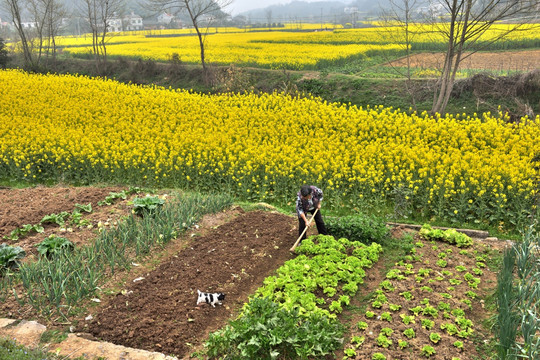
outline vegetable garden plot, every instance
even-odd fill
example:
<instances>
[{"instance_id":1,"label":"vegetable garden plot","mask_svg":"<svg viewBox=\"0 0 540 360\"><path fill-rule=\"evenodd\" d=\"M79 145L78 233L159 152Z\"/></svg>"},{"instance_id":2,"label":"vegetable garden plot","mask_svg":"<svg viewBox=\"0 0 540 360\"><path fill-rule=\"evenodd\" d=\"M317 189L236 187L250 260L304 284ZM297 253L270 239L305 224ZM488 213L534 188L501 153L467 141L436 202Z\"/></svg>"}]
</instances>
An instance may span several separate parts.
<instances>
[{"instance_id":1,"label":"vegetable garden plot","mask_svg":"<svg viewBox=\"0 0 540 360\"><path fill-rule=\"evenodd\" d=\"M487 248L475 242L471 247L461 248L438 241L430 241L417 237L411 253L389 270L368 304L365 311L351 322L351 336L345 350L346 357L353 359L418 359L422 358L439 359L470 359L477 355L473 337L483 337L480 321L487 316L480 298L490 291L496 281L496 276L485 266L489 256Z\"/></svg>"},{"instance_id":2,"label":"vegetable garden plot","mask_svg":"<svg viewBox=\"0 0 540 360\"><path fill-rule=\"evenodd\" d=\"M121 190L117 187L105 187L101 188L93 187L66 187L60 186L50 187L38 186L33 188L15 189L0 189L0 226L0 238L4 236L8 236L13 229L19 228L26 224L38 224L44 216L65 211L72 211L77 203L82 204L86 204L91 203L95 209L99 201L101 201L111 192Z\"/></svg>"},{"instance_id":3,"label":"vegetable garden plot","mask_svg":"<svg viewBox=\"0 0 540 360\"><path fill-rule=\"evenodd\" d=\"M236 312L268 275L292 257L288 249L296 237L296 219L285 215L256 211L244 214L201 237L194 237L190 245L146 275L123 290L97 310L93 320L81 325L80 331L89 332L98 338L126 346L172 354L182 357L206 339L208 333L222 327L230 316L236 316ZM197 289L210 292L224 292L227 296L222 306L196 306Z\"/></svg>"}]
</instances>

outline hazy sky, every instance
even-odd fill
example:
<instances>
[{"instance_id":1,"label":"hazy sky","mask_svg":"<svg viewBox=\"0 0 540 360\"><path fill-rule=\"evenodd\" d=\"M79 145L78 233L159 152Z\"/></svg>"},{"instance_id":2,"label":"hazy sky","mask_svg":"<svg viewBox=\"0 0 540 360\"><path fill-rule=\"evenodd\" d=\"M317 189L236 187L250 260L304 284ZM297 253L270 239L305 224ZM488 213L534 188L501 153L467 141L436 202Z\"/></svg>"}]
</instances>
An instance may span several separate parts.
<instances>
[{"instance_id":1,"label":"hazy sky","mask_svg":"<svg viewBox=\"0 0 540 360\"><path fill-rule=\"evenodd\" d=\"M282 4L286 4L292 2L292 0L233 0L233 2L228 8L227 6L227 11L233 14L237 14L242 12L259 8L263 8L271 5ZM318 1L319 0L302 0L308 2ZM342 2L347 2L346 0Z\"/></svg>"}]
</instances>

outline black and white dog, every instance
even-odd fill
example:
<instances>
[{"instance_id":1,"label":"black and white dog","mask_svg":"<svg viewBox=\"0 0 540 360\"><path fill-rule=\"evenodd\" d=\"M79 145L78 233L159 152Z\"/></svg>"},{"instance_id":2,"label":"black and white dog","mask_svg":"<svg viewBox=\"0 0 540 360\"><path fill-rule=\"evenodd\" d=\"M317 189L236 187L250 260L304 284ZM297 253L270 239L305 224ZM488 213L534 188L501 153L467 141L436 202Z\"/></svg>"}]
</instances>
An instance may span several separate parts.
<instances>
[{"instance_id":1,"label":"black and white dog","mask_svg":"<svg viewBox=\"0 0 540 360\"><path fill-rule=\"evenodd\" d=\"M197 290L198 296L197 301L197 305L199 305L203 303L207 303L212 305L214 308L216 303L217 304L222 305L222 302L225 298L225 294L221 293L208 293L202 292L199 290Z\"/></svg>"}]
</instances>

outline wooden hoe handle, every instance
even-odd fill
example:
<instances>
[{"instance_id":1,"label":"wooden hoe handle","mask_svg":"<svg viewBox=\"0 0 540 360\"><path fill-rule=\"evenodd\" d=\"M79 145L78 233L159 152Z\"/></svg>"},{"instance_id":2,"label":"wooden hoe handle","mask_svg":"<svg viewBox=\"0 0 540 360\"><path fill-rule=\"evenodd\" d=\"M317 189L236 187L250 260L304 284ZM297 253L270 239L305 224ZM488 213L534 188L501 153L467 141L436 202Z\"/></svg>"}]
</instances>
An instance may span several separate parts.
<instances>
[{"instance_id":1,"label":"wooden hoe handle","mask_svg":"<svg viewBox=\"0 0 540 360\"><path fill-rule=\"evenodd\" d=\"M308 222L308 223L305 227L305 228L298 238L294 244L290 249L291 252L293 252L298 245L303 236L307 230L309 226L313 220L319 208L317 208L313 214L311 218Z\"/></svg>"}]
</instances>

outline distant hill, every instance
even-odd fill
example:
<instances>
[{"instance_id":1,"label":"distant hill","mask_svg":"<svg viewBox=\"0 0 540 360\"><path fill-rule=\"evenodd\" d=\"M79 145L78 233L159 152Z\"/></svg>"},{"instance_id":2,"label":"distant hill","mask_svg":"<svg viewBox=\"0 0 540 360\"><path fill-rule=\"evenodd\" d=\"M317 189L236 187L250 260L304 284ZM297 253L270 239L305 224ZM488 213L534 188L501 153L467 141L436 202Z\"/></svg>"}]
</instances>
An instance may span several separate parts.
<instances>
[{"instance_id":1,"label":"distant hill","mask_svg":"<svg viewBox=\"0 0 540 360\"><path fill-rule=\"evenodd\" d=\"M338 21L337 19L351 14L345 11L353 7L357 8L357 20L378 14L382 7L389 7L389 0L381 0L377 1L369 0L357 0L355 1L319 1L313 2L299 1L295 1L285 4L273 5L240 13L239 15L249 18L253 22L260 22L264 23L268 22L268 17L271 16L272 22L287 22L296 19L306 21L312 21L317 22L321 21L321 14L323 21L328 22Z\"/></svg>"},{"instance_id":2,"label":"distant hill","mask_svg":"<svg viewBox=\"0 0 540 360\"><path fill-rule=\"evenodd\" d=\"M380 14L381 9L387 9L391 7L391 0L354 0L350 1L344 0L342 1L319 1L313 2L299 1L295 1L285 4L273 5L240 13L239 15L249 18L254 22L267 22L269 12L271 11L272 22L283 22L295 19L306 21L313 21L317 22L321 20L321 14L322 12L323 21L330 22L336 21L336 18L347 16L346 8L357 8L356 20L360 20ZM417 0L416 5L426 4L428 0Z\"/></svg>"},{"instance_id":3,"label":"distant hill","mask_svg":"<svg viewBox=\"0 0 540 360\"><path fill-rule=\"evenodd\" d=\"M322 10L323 20L330 16L342 15L347 4L339 1L320 1L316 2L296 1L292 1L291 3L285 4L273 5L263 8L247 11L238 15L249 17L253 22L267 22L269 11L271 14L272 22L282 22L289 21L296 18L304 20L310 19L317 19L320 21Z\"/></svg>"}]
</instances>

